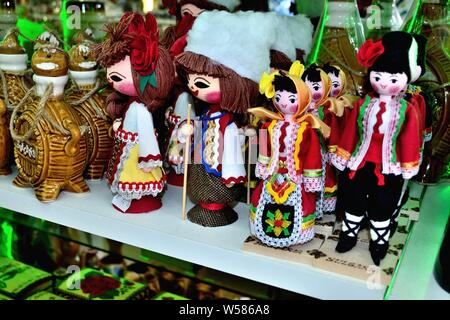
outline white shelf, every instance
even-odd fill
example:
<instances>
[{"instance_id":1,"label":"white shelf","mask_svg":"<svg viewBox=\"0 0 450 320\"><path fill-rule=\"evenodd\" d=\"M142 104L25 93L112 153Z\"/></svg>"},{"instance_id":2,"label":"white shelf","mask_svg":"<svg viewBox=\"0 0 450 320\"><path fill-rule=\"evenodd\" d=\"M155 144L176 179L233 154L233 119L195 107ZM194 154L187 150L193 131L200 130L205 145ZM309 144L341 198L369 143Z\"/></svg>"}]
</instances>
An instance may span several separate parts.
<instances>
[{"instance_id":1,"label":"white shelf","mask_svg":"<svg viewBox=\"0 0 450 320\"><path fill-rule=\"evenodd\" d=\"M169 186L163 198L163 207L159 211L141 215L124 215L114 210L111 205L112 194L105 182L90 182L91 193L83 194L62 193L56 202L49 204L40 203L35 197L32 189L20 189L11 184L14 175L0 178L0 207L8 209L93 234L190 262L270 285L321 299L383 299L385 288L380 290L368 289L365 282L315 269L308 266L287 262L242 251L242 244L249 234L247 219L249 210L245 204L239 203L235 209L239 214L239 220L230 226L215 228L205 228L181 219L181 188ZM414 249L408 247L407 254ZM188 208L192 207L192 203L188 203ZM400 297L403 292L398 290ZM406 283L411 282L406 278Z\"/></svg>"}]
</instances>

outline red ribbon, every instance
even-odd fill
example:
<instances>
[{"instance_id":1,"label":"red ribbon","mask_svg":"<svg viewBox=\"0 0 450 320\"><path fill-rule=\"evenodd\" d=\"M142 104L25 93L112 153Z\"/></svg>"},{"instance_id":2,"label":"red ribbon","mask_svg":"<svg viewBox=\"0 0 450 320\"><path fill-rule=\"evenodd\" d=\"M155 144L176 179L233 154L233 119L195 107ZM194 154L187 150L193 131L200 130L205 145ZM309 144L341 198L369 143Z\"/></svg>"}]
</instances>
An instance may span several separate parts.
<instances>
[{"instance_id":1,"label":"red ribbon","mask_svg":"<svg viewBox=\"0 0 450 320\"><path fill-rule=\"evenodd\" d=\"M203 208L212 211L216 211L224 209L227 205L226 204L210 203L199 202L199 205Z\"/></svg>"}]
</instances>

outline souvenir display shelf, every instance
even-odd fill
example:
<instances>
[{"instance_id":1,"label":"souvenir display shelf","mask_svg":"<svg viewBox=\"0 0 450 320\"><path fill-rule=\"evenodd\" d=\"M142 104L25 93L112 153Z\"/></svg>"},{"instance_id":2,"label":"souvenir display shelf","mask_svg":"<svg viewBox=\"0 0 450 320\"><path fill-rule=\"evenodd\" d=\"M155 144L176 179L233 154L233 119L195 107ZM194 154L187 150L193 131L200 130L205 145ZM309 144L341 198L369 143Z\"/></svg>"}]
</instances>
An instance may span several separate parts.
<instances>
[{"instance_id":1,"label":"souvenir display shelf","mask_svg":"<svg viewBox=\"0 0 450 320\"><path fill-rule=\"evenodd\" d=\"M323 271L319 271L308 266L245 252L242 249L243 242L249 236L247 204L238 203L235 208L239 215L239 220L231 225L219 228L205 228L181 219L181 188L169 186L163 198L163 207L159 211L142 215L121 215L110 206L111 193L105 182L89 182L91 192L83 195L64 192L56 202L49 204L39 203L31 189L20 189L11 184L14 174L7 177L0 177L0 207L24 214L142 249L141 250L127 246L123 250L123 255L144 261L150 259L152 252L175 258L230 274L319 299L421 299L434 298L445 299L450 297L447 293L439 288L433 276L434 263L439 250L449 213L447 200L450 196L450 183L444 183L427 187L425 191L418 185L412 185L412 192L416 197L423 196L420 213L420 220L413 224L409 239L399 265L389 286L378 289L370 289L365 282ZM103 247L102 240L84 236L73 241L87 242L91 245ZM188 209L193 205L188 200Z\"/></svg>"}]
</instances>

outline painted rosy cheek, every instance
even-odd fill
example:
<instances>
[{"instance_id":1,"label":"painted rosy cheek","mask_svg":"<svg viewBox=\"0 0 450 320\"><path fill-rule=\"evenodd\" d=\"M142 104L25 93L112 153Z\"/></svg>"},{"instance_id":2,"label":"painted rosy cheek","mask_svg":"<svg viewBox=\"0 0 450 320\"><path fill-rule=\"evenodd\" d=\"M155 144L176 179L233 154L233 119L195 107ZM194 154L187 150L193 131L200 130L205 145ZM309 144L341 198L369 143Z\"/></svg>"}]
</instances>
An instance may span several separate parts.
<instances>
[{"instance_id":1,"label":"painted rosy cheek","mask_svg":"<svg viewBox=\"0 0 450 320\"><path fill-rule=\"evenodd\" d=\"M312 96L313 100L319 100L322 96L322 94L318 93L314 93Z\"/></svg>"},{"instance_id":2,"label":"painted rosy cheek","mask_svg":"<svg viewBox=\"0 0 450 320\"><path fill-rule=\"evenodd\" d=\"M294 104L296 105L290 105L288 109L289 112L292 113L296 113L296 112L298 108L298 104Z\"/></svg>"},{"instance_id":3,"label":"painted rosy cheek","mask_svg":"<svg viewBox=\"0 0 450 320\"><path fill-rule=\"evenodd\" d=\"M377 92L379 91L379 86L377 84L373 83L372 84L373 90Z\"/></svg>"},{"instance_id":4,"label":"painted rosy cheek","mask_svg":"<svg viewBox=\"0 0 450 320\"><path fill-rule=\"evenodd\" d=\"M333 89L332 92L332 96L337 96L339 94L340 90L338 89Z\"/></svg>"},{"instance_id":5,"label":"painted rosy cheek","mask_svg":"<svg viewBox=\"0 0 450 320\"><path fill-rule=\"evenodd\" d=\"M393 95L394 95L398 94L401 90L399 86L393 86L395 87L391 87L389 90L389 93Z\"/></svg>"},{"instance_id":6,"label":"painted rosy cheek","mask_svg":"<svg viewBox=\"0 0 450 320\"><path fill-rule=\"evenodd\" d=\"M129 96L137 96L137 93L135 87L133 83L126 83L120 84L122 83L118 83L116 84L115 84L114 88L121 93L122 93Z\"/></svg>"},{"instance_id":7,"label":"painted rosy cheek","mask_svg":"<svg viewBox=\"0 0 450 320\"><path fill-rule=\"evenodd\" d=\"M221 93L220 91L216 91L214 92L208 93L205 98L206 102L211 103L220 103L221 101Z\"/></svg>"}]
</instances>

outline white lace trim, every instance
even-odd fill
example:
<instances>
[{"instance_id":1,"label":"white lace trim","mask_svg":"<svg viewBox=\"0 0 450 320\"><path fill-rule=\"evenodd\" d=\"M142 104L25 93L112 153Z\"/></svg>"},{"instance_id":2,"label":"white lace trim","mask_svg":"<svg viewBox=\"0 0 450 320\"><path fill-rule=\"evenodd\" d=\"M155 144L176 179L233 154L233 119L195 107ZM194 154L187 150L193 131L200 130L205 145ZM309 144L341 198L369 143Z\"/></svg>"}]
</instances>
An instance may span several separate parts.
<instances>
[{"instance_id":1,"label":"white lace trim","mask_svg":"<svg viewBox=\"0 0 450 320\"><path fill-rule=\"evenodd\" d=\"M303 177L303 184L306 192L319 192L323 191L324 187L322 179L322 177Z\"/></svg>"},{"instance_id":2,"label":"white lace trim","mask_svg":"<svg viewBox=\"0 0 450 320\"><path fill-rule=\"evenodd\" d=\"M347 168L348 160L346 160L334 153L329 153L329 159L331 164L336 168L341 171L345 170L346 166Z\"/></svg>"},{"instance_id":3,"label":"white lace trim","mask_svg":"<svg viewBox=\"0 0 450 320\"><path fill-rule=\"evenodd\" d=\"M153 184L148 184L144 186L142 185L137 186L127 183L118 183L118 194L125 199L130 200L134 200L134 199L138 200L145 196L150 196L156 197L163 190L164 186L164 181L160 181L162 182L157 182ZM122 186L125 186L125 190L123 190Z\"/></svg>"},{"instance_id":4,"label":"white lace trim","mask_svg":"<svg viewBox=\"0 0 450 320\"><path fill-rule=\"evenodd\" d=\"M162 167L162 163L163 164L161 160L151 160L147 162L139 162L138 167L140 169L153 169L157 167Z\"/></svg>"},{"instance_id":5,"label":"white lace trim","mask_svg":"<svg viewBox=\"0 0 450 320\"><path fill-rule=\"evenodd\" d=\"M313 239L314 235L314 226L302 231L302 219L303 212L301 190L301 186L297 185L295 189L284 203L284 205L293 206L294 210L293 228L290 237L281 239L266 235L262 226L262 221L263 211L266 204L275 202L266 189L267 182L264 182L264 186L256 210L255 220L249 222L254 225L250 227L251 232L262 242L267 245L273 247L287 247L298 244L304 243Z\"/></svg>"},{"instance_id":6,"label":"white lace trim","mask_svg":"<svg viewBox=\"0 0 450 320\"><path fill-rule=\"evenodd\" d=\"M122 154L120 156L120 160L117 167L112 184L111 185L111 191L114 193L118 193L118 186L121 173L123 169L124 162L128 159L131 150L136 144L137 143L128 142L127 144L126 142L122 150ZM116 132L116 136L118 136L117 134Z\"/></svg>"},{"instance_id":7,"label":"white lace trim","mask_svg":"<svg viewBox=\"0 0 450 320\"><path fill-rule=\"evenodd\" d=\"M409 169L402 169L402 175L405 180L408 180L417 175L418 171L419 171L419 167L417 165L417 167Z\"/></svg>"},{"instance_id":8,"label":"white lace trim","mask_svg":"<svg viewBox=\"0 0 450 320\"><path fill-rule=\"evenodd\" d=\"M140 185L138 189L130 183L121 183L120 178L123 168L125 162L129 157L131 150L137 143L127 142L123 148L119 163L114 176L114 179L111 185L111 191L118 194L125 199L130 200L138 200L145 196L150 195L155 197L157 195L163 190L164 186L164 180L159 182L155 182L155 187L149 186L145 186ZM120 187L123 185L127 185L133 187L130 189L124 190Z\"/></svg>"}]
</instances>

